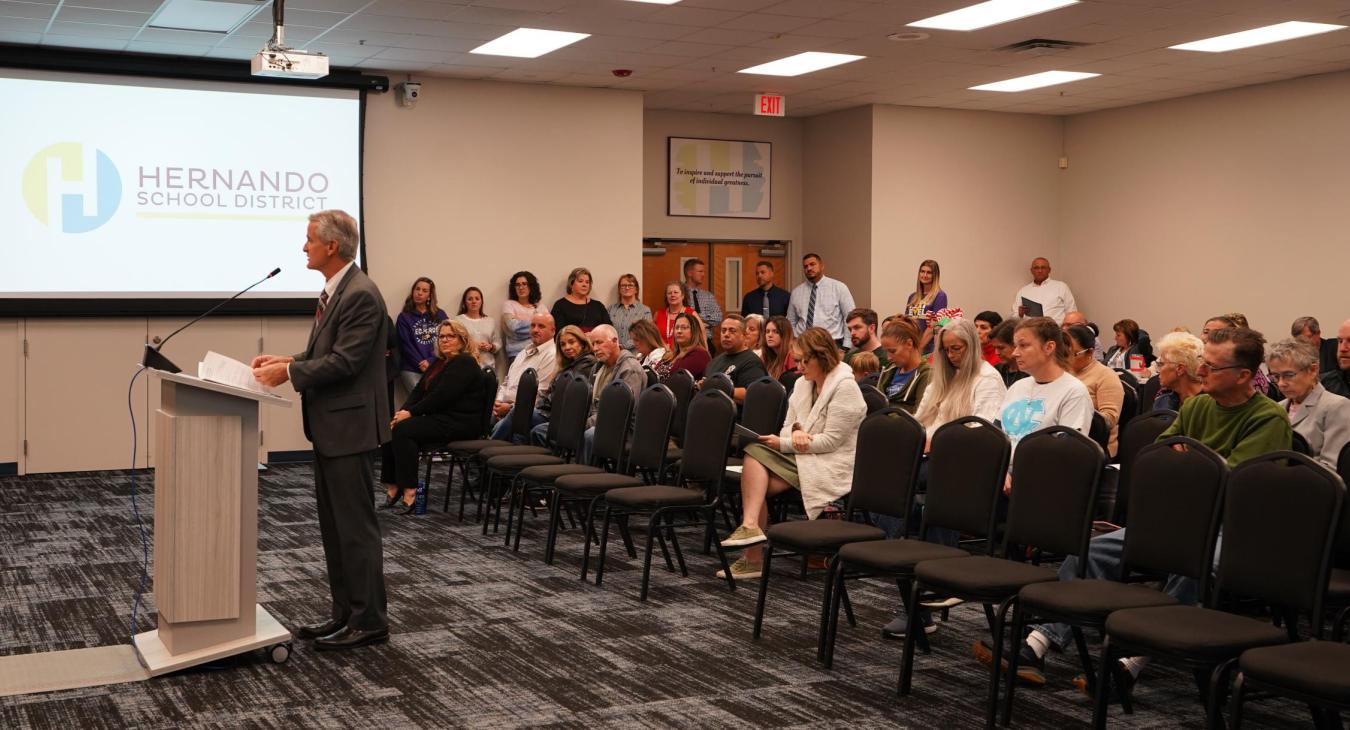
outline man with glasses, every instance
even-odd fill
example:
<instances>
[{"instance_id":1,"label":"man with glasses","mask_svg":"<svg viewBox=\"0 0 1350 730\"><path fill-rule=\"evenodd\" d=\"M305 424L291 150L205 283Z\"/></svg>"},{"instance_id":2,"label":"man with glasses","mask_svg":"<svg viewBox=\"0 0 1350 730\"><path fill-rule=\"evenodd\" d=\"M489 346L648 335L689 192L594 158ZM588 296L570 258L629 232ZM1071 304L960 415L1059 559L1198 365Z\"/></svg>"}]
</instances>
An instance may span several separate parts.
<instances>
[{"instance_id":1,"label":"man with glasses","mask_svg":"<svg viewBox=\"0 0 1350 730\"><path fill-rule=\"evenodd\" d=\"M1321 376L1321 383L1328 391L1346 397L1350 397L1350 318L1340 324L1337 334L1337 349L1336 354L1338 369L1326 373Z\"/></svg>"},{"instance_id":2,"label":"man with glasses","mask_svg":"<svg viewBox=\"0 0 1350 730\"><path fill-rule=\"evenodd\" d=\"M1284 409L1254 388L1252 378L1263 360L1265 340L1259 332L1246 328L1223 328L1210 331L1198 370L1204 392L1185 401L1175 422L1158 437L1160 441L1173 436L1186 436L1205 444L1224 457L1231 468L1262 454L1292 448L1292 427ZM1030 684L1044 685L1044 655L1051 646L1063 652L1072 638L1070 626L1056 623L1033 626L1020 651L1018 679ZM1086 578L1119 580L1125 533L1124 528L1092 539L1087 556ZM1164 590L1185 605L1199 602L1197 580L1169 575ZM1123 670L1119 690L1127 695L1148 659L1140 657L1120 659ZM1076 558L1068 557L1061 566L1059 576L1062 581L1076 578ZM991 662L992 652L976 643L975 656L983 662ZM1086 692L1086 679L1080 675L1073 683Z\"/></svg>"},{"instance_id":3,"label":"man with glasses","mask_svg":"<svg viewBox=\"0 0 1350 730\"><path fill-rule=\"evenodd\" d=\"M1331 470L1336 470L1340 452L1350 438L1350 399L1330 392L1318 381L1319 367L1317 350L1306 342L1296 339L1288 339L1275 344L1268 355L1267 360L1271 378L1287 397L1278 404L1288 413L1293 428L1308 444L1310 455Z\"/></svg>"}]
</instances>

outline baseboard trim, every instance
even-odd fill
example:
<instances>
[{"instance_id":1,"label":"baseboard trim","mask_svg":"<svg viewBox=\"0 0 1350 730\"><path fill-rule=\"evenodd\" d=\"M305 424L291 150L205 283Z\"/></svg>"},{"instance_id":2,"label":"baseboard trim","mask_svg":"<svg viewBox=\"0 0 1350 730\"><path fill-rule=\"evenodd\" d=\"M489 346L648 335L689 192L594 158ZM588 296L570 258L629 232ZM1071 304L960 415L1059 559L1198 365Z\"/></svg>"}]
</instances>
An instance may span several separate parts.
<instances>
[{"instance_id":1,"label":"baseboard trim","mask_svg":"<svg viewBox=\"0 0 1350 730\"><path fill-rule=\"evenodd\" d=\"M18 462L0 462L0 476L13 476L18 474Z\"/></svg>"},{"instance_id":2,"label":"baseboard trim","mask_svg":"<svg viewBox=\"0 0 1350 730\"><path fill-rule=\"evenodd\" d=\"M315 459L313 450L292 450L290 451L269 451L267 461L270 464L303 463L311 462Z\"/></svg>"}]
</instances>

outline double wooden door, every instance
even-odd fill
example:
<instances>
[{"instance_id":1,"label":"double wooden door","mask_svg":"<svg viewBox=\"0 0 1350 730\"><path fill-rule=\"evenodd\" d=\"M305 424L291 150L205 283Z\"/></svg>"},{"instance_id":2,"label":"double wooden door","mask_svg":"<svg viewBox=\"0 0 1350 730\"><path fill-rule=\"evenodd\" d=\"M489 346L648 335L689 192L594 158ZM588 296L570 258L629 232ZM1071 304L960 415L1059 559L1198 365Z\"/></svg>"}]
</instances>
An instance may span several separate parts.
<instances>
[{"instance_id":1,"label":"double wooden door","mask_svg":"<svg viewBox=\"0 0 1350 730\"><path fill-rule=\"evenodd\" d=\"M755 243L695 243L664 243L665 254L659 255L644 255L641 300L655 312L664 306L664 294L667 283L683 280L683 267L686 260L697 258L707 263L709 275L708 288L717 298L724 312L740 312L742 297L756 287L755 266L760 260L767 260L774 264L774 284L785 288L784 257L765 257L760 253L764 245Z\"/></svg>"}]
</instances>

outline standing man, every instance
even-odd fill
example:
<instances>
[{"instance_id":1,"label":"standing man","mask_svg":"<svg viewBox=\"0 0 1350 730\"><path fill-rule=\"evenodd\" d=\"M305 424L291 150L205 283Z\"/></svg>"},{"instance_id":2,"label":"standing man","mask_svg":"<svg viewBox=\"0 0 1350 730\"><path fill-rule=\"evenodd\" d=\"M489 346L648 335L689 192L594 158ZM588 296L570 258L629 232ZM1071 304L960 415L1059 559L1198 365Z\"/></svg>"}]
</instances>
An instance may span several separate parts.
<instances>
[{"instance_id":1,"label":"standing man","mask_svg":"<svg viewBox=\"0 0 1350 730\"><path fill-rule=\"evenodd\" d=\"M826 329L841 348L844 341L847 314L855 308L854 300L847 286L840 281L824 276L825 269L822 258L817 253L808 253L803 258L803 270L806 280L795 288L791 295L787 316L793 327L794 334L799 335L809 327L818 326Z\"/></svg>"},{"instance_id":2,"label":"standing man","mask_svg":"<svg viewBox=\"0 0 1350 730\"><path fill-rule=\"evenodd\" d=\"M689 304L699 316L708 335L710 350L712 336L722 319L722 313L716 297L706 288L707 268L705 262L700 259L695 258L686 261L683 266L686 287L689 293Z\"/></svg>"},{"instance_id":3,"label":"standing man","mask_svg":"<svg viewBox=\"0 0 1350 730\"><path fill-rule=\"evenodd\" d=\"M721 347L721 353L711 360L705 370L704 377L724 372L731 380L733 385L732 399L737 403L743 403L746 389L751 384L767 375L762 360L745 346L745 322L741 315L730 313L719 324L719 340Z\"/></svg>"},{"instance_id":4,"label":"standing man","mask_svg":"<svg viewBox=\"0 0 1350 730\"><path fill-rule=\"evenodd\" d=\"M1321 376L1321 383L1330 392L1346 397L1350 397L1350 318L1340 324L1337 334L1337 367Z\"/></svg>"},{"instance_id":5,"label":"standing man","mask_svg":"<svg viewBox=\"0 0 1350 730\"><path fill-rule=\"evenodd\" d=\"M756 263L755 272L757 288L746 294L743 298L741 313L743 317L752 314L760 314L766 322L771 316L786 316L789 307L790 293L774 284L774 266L770 261L764 260Z\"/></svg>"},{"instance_id":6,"label":"standing man","mask_svg":"<svg viewBox=\"0 0 1350 730\"><path fill-rule=\"evenodd\" d=\"M1057 324L1062 324L1066 314L1077 308L1073 295L1066 283L1049 278L1051 271L1050 261L1043 257L1037 257L1031 264L1030 270L1033 281L1020 289L1015 299L1012 311L1015 316L1021 317L1042 315L1054 319ZM1038 314L1028 303L1039 305L1042 311Z\"/></svg>"},{"instance_id":7,"label":"standing man","mask_svg":"<svg viewBox=\"0 0 1350 730\"><path fill-rule=\"evenodd\" d=\"M877 336L878 315L874 310L866 308L855 308L847 316L846 323L852 347L844 356L844 362L851 364L853 357L862 352L869 352L874 354L878 359L881 368L886 368L889 364L888 354Z\"/></svg>"},{"instance_id":8,"label":"standing man","mask_svg":"<svg viewBox=\"0 0 1350 730\"><path fill-rule=\"evenodd\" d=\"M384 300L375 284L354 264L359 242L359 227L352 217L341 210L326 210L310 215L304 248L308 268L321 272L325 278L306 350L298 355L260 355L252 361L255 378L265 386L276 386L289 381L301 395L304 430L315 451L314 467L318 513L332 600L329 620L297 629L300 639L313 639L318 650L349 649L389 639L380 532L373 509L373 451L391 438L383 358L388 317Z\"/></svg>"}]
</instances>

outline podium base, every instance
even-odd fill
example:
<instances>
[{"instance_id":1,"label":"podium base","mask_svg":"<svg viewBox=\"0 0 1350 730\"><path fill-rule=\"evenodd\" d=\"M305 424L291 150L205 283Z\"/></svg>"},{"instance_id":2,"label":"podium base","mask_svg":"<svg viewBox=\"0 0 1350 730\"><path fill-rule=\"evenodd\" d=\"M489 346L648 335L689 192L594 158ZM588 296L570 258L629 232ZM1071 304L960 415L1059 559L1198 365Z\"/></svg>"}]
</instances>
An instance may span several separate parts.
<instances>
[{"instance_id":1,"label":"podium base","mask_svg":"<svg viewBox=\"0 0 1350 730\"><path fill-rule=\"evenodd\" d=\"M160 640L157 629L134 636L134 643L139 660L151 676L158 676L226 657L291 641L291 633L260 605L256 605L256 629L253 635L173 656Z\"/></svg>"}]
</instances>

